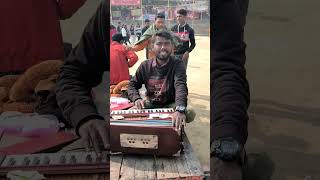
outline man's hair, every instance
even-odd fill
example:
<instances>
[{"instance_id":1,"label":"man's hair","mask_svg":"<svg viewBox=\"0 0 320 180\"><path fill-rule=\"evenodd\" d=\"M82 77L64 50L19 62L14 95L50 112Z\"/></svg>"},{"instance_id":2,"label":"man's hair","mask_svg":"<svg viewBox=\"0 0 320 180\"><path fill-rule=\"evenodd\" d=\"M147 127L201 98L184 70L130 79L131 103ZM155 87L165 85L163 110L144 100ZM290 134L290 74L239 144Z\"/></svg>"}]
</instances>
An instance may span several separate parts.
<instances>
[{"instance_id":1,"label":"man's hair","mask_svg":"<svg viewBox=\"0 0 320 180\"><path fill-rule=\"evenodd\" d=\"M144 23L145 22L150 22L150 20L149 19L145 19Z\"/></svg>"},{"instance_id":2,"label":"man's hair","mask_svg":"<svg viewBox=\"0 0 320 180\"><path fill-rule=\"evenodd\" d=\"M167 30L161 30L157 32L152 36L151 41L152 45L155 41L157 36L158 37L162 37L166 39L171 41L172 44L173 42L173 37L169 31Z\"/></svg>"},{"instance_id":3,"label":"man's hair","mask_svg":"<svg viewBox=\"0 0 320 180\"><path fill-rule=\"evenodd\" d=\"M165 16L164 13L158 13L155 18L155 20L158 18L163 18L164 20Z\"/></svg>"},{"instance_id":4,"label":"man's hair","mask_svg":"<svg viewBox=\"0 0 320 180\"><path fill-rule=\"evenodd\" d=\"M115 42L121 43L122 40L124 40L124 38L121 33L117 33L112 36L112 41L117 41Z\"/></svg>"},{"instance_id":5,"label":"man's hair","mask_svg":"<svg viewBox=\"0 0 320 180\"><path fill-rule=\"evenodd\" d=\"M177 12L177 14L180 14L184 16L187 16L187 11L184 9L179 9Z\"/></svg>"}]
</instances>

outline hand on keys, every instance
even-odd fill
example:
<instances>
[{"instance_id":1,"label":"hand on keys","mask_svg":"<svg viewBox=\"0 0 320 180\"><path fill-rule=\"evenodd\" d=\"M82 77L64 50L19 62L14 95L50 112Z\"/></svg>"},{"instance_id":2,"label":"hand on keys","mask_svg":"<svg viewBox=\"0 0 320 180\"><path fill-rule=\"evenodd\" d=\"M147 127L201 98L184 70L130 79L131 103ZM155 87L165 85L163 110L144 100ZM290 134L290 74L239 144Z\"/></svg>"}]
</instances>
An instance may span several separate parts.
<instances>
[{"instance_id":1,"label":"hand on keys","mask_svg":"<svg viewBox=\"0 0 320 180\"><path fill-rule=\"evenodd\" d=\"M144 103L145 102L141 99L137 99L134 103L137 109L144 109L145 108Z\"/></svg>"},{"instance_id":2,"label":"hand on keys","mask_svg":"<svg viewBox=\"0 0 320 180\"><path fill-rule=\"evenodd\" d=\"M171 115L172 117L175 128L180 131L181 130L181 126L185 126L186 124L186 115L183 113L181 113L177 111L175 112Z\"/></svg>"},{"instance_id":3,"label":"hand on keys","mask_svg":"<svg viewBox=\"0 0 320 180\"><path fill-rule=\"evenodd\" d=\"M90 120L81 125L79 129L79 134L85 146L87 151L91 151L89 150L93 147L95 152L99 154L101 154L101 150L99 146L99 141L100 143L102 139L103 144L105 149L109 150L110 149L109 138L108 125L106 121L104 120L97 119L94 119Z\"/></svg>"}]
</instances>

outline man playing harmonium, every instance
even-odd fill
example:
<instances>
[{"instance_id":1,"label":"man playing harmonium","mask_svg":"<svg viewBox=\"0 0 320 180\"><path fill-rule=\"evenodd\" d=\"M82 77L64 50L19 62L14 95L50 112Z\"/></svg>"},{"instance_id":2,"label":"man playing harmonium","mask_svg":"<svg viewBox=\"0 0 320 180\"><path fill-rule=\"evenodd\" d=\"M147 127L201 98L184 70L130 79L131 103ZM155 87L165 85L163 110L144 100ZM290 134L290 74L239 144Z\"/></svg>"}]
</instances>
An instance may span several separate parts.
<instances>
[{"instance_id":1,"label":"man playing harmonium","mask_svg":"<svg viewBox=\"0 0 320 180\"><path fill-rule=\"evenodd\" d=\"M165 30L163 30L155 33L152 37L151 41L153 50L156 56L141 63L141 64L137 70L135 75L131 80L128 87L128 95L130 100L134 102L136 108L141 109L166 108L175 108L175 111L172 115L173 120L177 129L181 129L181 125L185 125L185 123L193 121L195 114L193 110L187 110L187 97L188 93L186 71L184 63L181 59L176 59L171 55L174 47L173 42L173 38L170 32ZM144 83L146 90L146 97L144 100L140 95L139 90Z\"/></svg>"}]
</instances>

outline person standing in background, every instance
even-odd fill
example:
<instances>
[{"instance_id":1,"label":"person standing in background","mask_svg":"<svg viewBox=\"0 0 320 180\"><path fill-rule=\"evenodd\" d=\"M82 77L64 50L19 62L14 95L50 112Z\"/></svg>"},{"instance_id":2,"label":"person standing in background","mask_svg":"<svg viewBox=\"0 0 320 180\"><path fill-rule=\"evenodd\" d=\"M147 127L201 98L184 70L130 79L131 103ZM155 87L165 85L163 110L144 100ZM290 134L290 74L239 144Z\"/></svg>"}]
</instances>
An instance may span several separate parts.
<instances>
[{"instance_id":1,"label":"person standing in background","mask_svg":"<svg viewBox=\"0 0 320 180\"><path fill-rule=\"evenodd\" d=\"M129 31L130 31L130 37L131 41L129 42L133 43L135 40L135 29L134 24L131 24Z\"/></svg>"},{"instance_id":2,"label":"person standing in background","mask_svg":"<svg viewBox=\"0 0 320 180\"><path fill-rule=\"evenodd\" d=\"M141 35L143 35L146 30L150 27L150 20L149 19L145 19L144 23L145 21L145 25L142 29L142 31ZM148 59L148 53L149 55L148 49L147 47L146 50L146 59ZM140 41L140 36L139 39Z\"/></svg>"},{"instance_id":3,"label":"person standing in background","mask_svg":"<svg viewBox=\"0 0 320 180\"><path fill-rule=\"evenodd\" d=\"M194 49L196 45L195 40L194 31L190 25L186 22L187 15L187 11L185 9L181 9L177 11L177 24L172 27L171 30L172 31L179 37L181 42L179 46L176 48L175 52L175 56L183 61L187 69L187 67L189 57L189 53Z\"/></svg>"},{"instance_id":4,"label":"person standing in background","mask_svg":"<svg viewBox=\"0 0 320 180\"><path fill-rule=\"evenodd\" d=\"M137 37L138 42L139 41L142 34L142 30L140 25L138 22L135 28L135 33Z\"/></svg>"},{"instance_id":5,"label":"person standing in background","mask_svg":"<svg viewBox=\"0 0 320 180\"><path fill-rule=\"evenodd\" d=\"M0 22L3 26L0 29L0 57L1 61L0 72L0 76L11 74L18 74L22 73L30 67L43 61L53 59L64 59L65 57L63 46L63 42L60 24L60 20L64 20L69 18L84 4L86 0L43 0L23 1L2 0L0 8Z\"/></svg>"},{"instance_id":6,"label":"person standing in background","mask_svg":"<svg viewBox=\"0 0 320 180\"><path fill-rule=\"evenodd\" d=\"M142 34L144 34L144 33L150 26L150 20L149 19L145 19L144 23L145 21L145 25L142 29Z\"/></svg>"},{"instance_id":7,"label":"person standing in background","mask_svg":"<svg viewBox=\"0 0 320 180\"><path fill-rule=\"evenodd\" d=\"M121 33L122 25L121 27L121 22L120 21L118 22L117 31L119 33Z\"/></svg>"},{"instance_id":8,"label":"person standing in background","mask_svg":"<svg viewBox=\"0 0 320 180\"><path fill-rule=\"evenodd\" d=\"M142 35L140 40L136 42L132 48L133 51L140 51L144 49L148 49L147 59L149 59L155 57L155 53L151 50L150 44L151 46L151 41L150 41L153 34L154 34L158 31L162 30L167 29L165 25L165 15L162 13L158 13L155 18L155 20L154 24L149 27Z\"/></svg>"},{"instance_id":9,"label":"person standing in background","mask_svg":"<svg viewBox=\"0 0 320 180\"><path fill-rule=\"evenodd\" d=\"M128 42L127 39L128 41L127 35L128 37L127 31L124 24L123 24L121 29L121 33L124 39L124 44L128 45L127 42Z\"/></svg>"}]
</instances>

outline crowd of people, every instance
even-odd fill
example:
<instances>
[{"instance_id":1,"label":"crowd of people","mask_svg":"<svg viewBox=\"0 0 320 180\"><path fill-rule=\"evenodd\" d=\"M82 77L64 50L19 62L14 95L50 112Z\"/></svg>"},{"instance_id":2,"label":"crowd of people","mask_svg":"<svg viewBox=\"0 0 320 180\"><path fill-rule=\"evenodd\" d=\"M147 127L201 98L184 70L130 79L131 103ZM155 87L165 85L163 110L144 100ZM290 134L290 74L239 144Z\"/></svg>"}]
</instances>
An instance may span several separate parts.
<instances>
[{"instance_id":1,"label":"crowd of people","mask_svg":"<svg viewBox=\"0 0 320 180\"><path fill-rule=\"evenodd\" d=\"M112 26L111 34L113 40L113 35L118 40L117 47L119 43L123 45L127 51L111 51L111 57L110 61L111 63L111 83L118 83L124 80L129 80L131 76L121 76L128 78L117 79L113 79L113 77L119 77L121 73L128 74L128 66L121 66L118 64L126 64L122 62L128 62L128 56L126 53L133 54L136 52L146 49L146 59L151 59L155 57L151 40L153 35L157 32L165 30L169 31L173 38L173 42L174 48L172 54L175 58L181 60L187 68L188 57L189 59L189 54L194 48L196 44L194 36L194 31L189 24L186 23L187 12L184 8L177 11L177 24L170 28L167 28L165 24L165 15L161 13L157 14L155 18L154 23L150 26L150 20L146 18L144 26L141 30L140 24L138 22L135 28L133 24L128 30L126 24L122 24L119 21L117 27ZM119 57L119 55L114 54L122 54L122 60L116 58L112 58L116 56ZM116 45L113 41L111 44L111 48ZM129 38L133 36L138 38ZM129 58L129 62L133 62L130 60ZM120 67L123 69L118 69Z\"/></svg>"}]
</instances>

